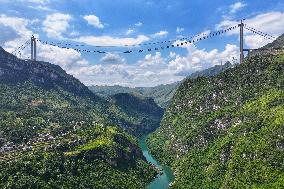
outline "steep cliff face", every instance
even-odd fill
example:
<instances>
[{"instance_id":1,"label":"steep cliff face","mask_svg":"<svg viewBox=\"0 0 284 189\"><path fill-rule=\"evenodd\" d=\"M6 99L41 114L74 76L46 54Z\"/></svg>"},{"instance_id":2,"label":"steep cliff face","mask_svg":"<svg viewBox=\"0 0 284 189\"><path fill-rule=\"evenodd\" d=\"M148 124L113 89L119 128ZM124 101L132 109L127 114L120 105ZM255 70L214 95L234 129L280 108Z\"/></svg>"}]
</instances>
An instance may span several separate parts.
<instances>
[{"instance_id":1,"label":"steep cliff face","mask_svg":"<svg viewBox=\"0 0 284 189\"><path fill-rule=\"evenodd\" d=\"M149 98L126 93L119 93L111 97L111 106L109 107L109 111L113 119L114 123L118 124L123 126L127 131L136 136L140 136L148 134L152 132L158 128L164 112L164 110L156 104L152 98Z\"/></svg>"},{"instance_id":2,"label":"steep cliff face","mask_svg":"<svg viewBox=\"0 0 284 189\"><path fill-rule=\"evenodd\" d=\"M24 83L30 81L35 85L47 89L61 89L72 93L76 95L90 97L95 97L95 95L84 85L77 79L72 76L67 74L60 66L55 65L45 62L35 62L28 60L23 60L16 57L7 52L2 48L0 48L0 83L4 83L12 85L16 85L20 83Z\"/></svg>"},{"instance_id":3,"label":"steep cliff face","mask_svg":"<svg viewBox=\"0 0 284 189\"><path fill-rule=\"evenodd\" d=\"M152 134L148 141L151 151L158 159L174 168L176 175L176 181L172 188L283 188L284 168L283 160L284 156L284 73L284 55L276 56L257 56L248 60L243 64L210 78L188 79L181 84L174 97L171 105L166 111L159 129Z\"/></svg>"}]
</instances>

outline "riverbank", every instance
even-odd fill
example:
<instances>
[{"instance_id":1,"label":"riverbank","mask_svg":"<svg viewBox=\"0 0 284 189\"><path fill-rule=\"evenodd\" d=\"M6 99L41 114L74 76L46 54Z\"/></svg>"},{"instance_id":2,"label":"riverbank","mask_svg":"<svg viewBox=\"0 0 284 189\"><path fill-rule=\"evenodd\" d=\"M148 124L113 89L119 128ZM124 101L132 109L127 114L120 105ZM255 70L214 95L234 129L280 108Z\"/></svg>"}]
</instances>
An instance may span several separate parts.
<instances>
[{"instance_id":1,"label":"riverbank","mask_svg":"<svg viewBox=\"0 0 284 189\"><path fill-rule=\"evenodd\" d=\"M161 165L150 153L146 142L147 136L144 136L139 139L139 144L141 151L142 149L143 154L147 161L155 166L160 170L161 170L161 173L157 175L155 179L147 186L147 189L166 189L169 187L170 183L174 181L174 175L172 171L169 167Z\"/></svg>"}]
</instances>

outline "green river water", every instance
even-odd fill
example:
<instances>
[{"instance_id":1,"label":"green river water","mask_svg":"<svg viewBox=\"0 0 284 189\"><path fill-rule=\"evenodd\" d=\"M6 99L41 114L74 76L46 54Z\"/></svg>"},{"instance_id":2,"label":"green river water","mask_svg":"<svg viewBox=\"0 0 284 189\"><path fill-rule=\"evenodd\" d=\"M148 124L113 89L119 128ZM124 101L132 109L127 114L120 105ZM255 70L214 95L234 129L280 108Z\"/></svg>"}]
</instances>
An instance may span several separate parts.
<instances>
[{"instance_id":1,"label":"green river water","mask_svg":"<svg viewBox=\"0 0 284 189\"><path fill-rule=\"evenodd\" d=\"M156 166L160 169L162 169L162 174L158 175L147 187L147 189L166 189L168 188L170 183L174 180L174 176L173 173L169 167L161 165L150 153L148 147L146 143L147 136L146 136L139 138L139 145L141 149L143 152L144 157L146 158L148 162Z\"/></svg>"}]
</instances>

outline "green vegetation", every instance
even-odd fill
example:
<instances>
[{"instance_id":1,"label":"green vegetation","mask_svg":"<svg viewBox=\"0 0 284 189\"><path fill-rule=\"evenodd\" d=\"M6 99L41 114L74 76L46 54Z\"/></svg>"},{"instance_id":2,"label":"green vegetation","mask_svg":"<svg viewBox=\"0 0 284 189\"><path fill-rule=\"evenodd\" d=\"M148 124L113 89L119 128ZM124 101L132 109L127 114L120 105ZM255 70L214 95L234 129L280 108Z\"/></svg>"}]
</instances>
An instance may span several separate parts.
<instances>
[{"instance_id":1,"label":"green vegetation","mask_svg":"<svg viewBox=\"0 0 284 189\"><path fill-rule=\"evenodd\" d=\"M110 100L111 105L108 109L109 115L111 115L110 120L113 120L113 124L121 125L127 132L132 134L136 136L142 136L150 133L157 129L160 125L161 120L164 112L162 108L157 105L152 98L146 98L125 93L122 93L112 96Z\"/></svg>"},{"instance_id":2,"label":"green vegetation","mask_svg":"<svg viewBox=\"0 0 284 189\"><path fill-rule=\"evenodd\" d=\"M107 188L144 188L152 179L156 173L155 169L146 162L135 138L122 130L123 122L118 126L112 123L118 122L108 108L114 106L119 114L121 109L111 102L102 99L91 92L82 84L71 76L67 75L60 67L41 62L32 62L19 60L5 52L0 52L0 170L0 188Z\"/></svg>"},{"instance_id":3,"label":"green vegetation","mask_svg":"<svg viewBox=\"0 0 284 189\"><path fill-rule=\"evenodd\" d=\"M90 100L73 95L64 91L57 91L53 90L47 91L39 87L35 87L32 83L24 83L26 84L16 86L0 85L0 102L1 106L0 117L0 128L1 148L12 142L12 146L16 146L10 151L1 153L1 158L0 163L1 171L0 176L1 180L0 188L72 188L76 187L83 188L111 188L116 185L119 188L142 188L152 179L156 172L145 161L137 145L137 142L129 135L123 132L118 127L106 126L107 122L103 116L97 111L95 103Z\"/></svg>"},{"instance_id":4,"label":"green vegetation","mask_svg":"<svg viewBox=\"0 0 284 189\"><path fill-rule=\"evenodd\" d=\"M134 88L119 86L118 85L114 86L91 86L88 88L96 94L107 99L112 98L112 96L117 95L115 94L126 93L131 94L137 97L144 98L153 98L158 105L163 108L166 108L170 102L171 99L175 92L175 91L179 84L179 82L178 82L170 84L162 85L161 85L154 87L138 87Z\"/></svg>"},{"instance_id":5,"label":"green vegetation","mask_svg":"<svg viewBox=\"0 0 284 189\"><path fill-rule=\"evenodd\" d=\"M264 48L283 48L284 44L284 34L281 35L281 36L276 39L278 40L275 40L271 43L268 44L263 47Z\"/></svg>"},{"instance_id":6,"label":"green vegetation","mask_svg":"<svg viewBox=\"0 0 284 189\"><path fill-rule=\"evenodd\" d=\"M188 79L181 84L175 95L171 105L166 111L160 127L150 137L148 141L151 152L161 161L171 166L177 175L172 188L275 188L284 188L284 114L284 55L277 56L256 56L249 59L243 64L210 78Z\"/></svg>"}]
</instances>

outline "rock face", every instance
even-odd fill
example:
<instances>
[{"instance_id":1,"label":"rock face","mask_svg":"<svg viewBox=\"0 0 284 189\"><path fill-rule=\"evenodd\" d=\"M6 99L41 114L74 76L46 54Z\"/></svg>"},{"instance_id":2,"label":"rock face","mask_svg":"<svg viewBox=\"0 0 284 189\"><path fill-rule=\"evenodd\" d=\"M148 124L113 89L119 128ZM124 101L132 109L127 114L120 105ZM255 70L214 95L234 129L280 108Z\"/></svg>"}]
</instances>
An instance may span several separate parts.
<instances>
[{"instance_id":1,"label":"rock face","mask_svg":"<svg viewBox=\"0 0 284 189\"><path fill-rule=\"evenodd\" d=\"M95 97L95 95L90 92L86 86L82 84L79 80L68 74L59 66L54 65L46 62L35 62L28 60L21 60L7 52L2 48L0 48L0 83L4 83L12 85L15 85L19 83L23 83L29 81L33 83L34 85L42 87L48 89L57 89L61 88L61 89L72 93L76 95L82 96Z\"/></svg>"},{"instance_id":2,"label":"rock face","mask_svg":"<svg viewBox=\"0 0 284 189\"><path fill-rule=\"evenodd\" d=\"M275 56L256 56L249 59L243 64L215 76L207 78L187 79L181 84L176 93L169 108L165 112L161 125L151 136L148 141L151 152L163 162L172 166L177 174L176 181L172 188L272 188L281 188L283 184L284 153L282 147L284 143L284 54Z\"/></svg>"}]
</instances>

